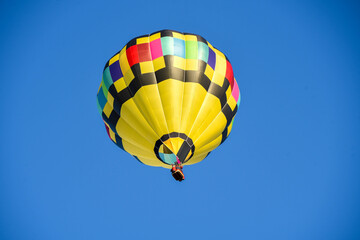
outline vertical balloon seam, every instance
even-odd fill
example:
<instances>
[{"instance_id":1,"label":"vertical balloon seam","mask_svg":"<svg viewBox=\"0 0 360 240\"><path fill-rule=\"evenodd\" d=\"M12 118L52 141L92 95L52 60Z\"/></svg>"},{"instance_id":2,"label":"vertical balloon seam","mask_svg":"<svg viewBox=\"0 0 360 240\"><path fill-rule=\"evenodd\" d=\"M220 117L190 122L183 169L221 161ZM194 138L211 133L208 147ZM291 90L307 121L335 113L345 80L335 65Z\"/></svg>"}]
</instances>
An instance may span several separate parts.
<instances>
[{"instance_id":1,"label":"vertical balloon seam","mask_svg":"<svg viewBox=\"0 0 360 240\"><path fill-rule=\"evenodd\" d=\"M158 93L161 104L161 107L164 119L165 119L165 123L167 131L167 134L169 134L169 132L167 122L166 116L164 110L163 103L160 92L158 87L158 83L154 84L156 85L157 93ZM154 63L153 60L151 62L153 66L153 69L155 69ZM152 57L151 47L149 47L150 54ZM170 142L172 149L174 149L172 144L170 139ZM174 151L170 149L174 155L177 155L173 152ZM155 78L157 82L156 74L155 77ZM165 146L167 145L163 142L163 143ZM150 35L150 33L148 36L149 39ZM150 43L150 38L149 40L149 45ZM155 70L154 73L155 75ZM160 140L160 137L159 138Z\"/></svg>"},{"instance_id":2,"label":"vertical balloon seam","mask_svg":"<svg viewBox=\"0 0 360 240\"><path fill-rule=\"evenodd\" d=\"M120 116L120 112L119 114L114 108L113 104L109 101L106 102L112 107L112 111L118 116L119 116L116 126L118 122L119 122L120 118L129 126L131 126L131 122L130 122L125 118ZM117 131L112 131L122 139L125 140L130 143L134 145L139 146L138 144L134 142L134 143L128 139L121 136L120 135L116 129L116 127L115 125L115 130ZM152 143L152 142L141 134L136 128L132 128L132 129L146 140L147 142ZM115 98L109 91L108 93L115 99L117 99L116 95ZM122 107L124 106L125 103L124 103ZM122 108L119 110L121 111ZM108 124L110 125L109 122ZM152 131L151 127L150 128Z\"/></svg>"},{"instance_id":3,"label":"vertical balloon seam","mask_svg":"<svg viewBox=\"0 0 360 240\"><path fill-rule=\"evenodd\" d=\"M197 113L195 120L194 120L191 128L189 132L189 136L190 136L194 128L196 122L201 112L205 105L204 102L207 101L208 98L211 94L208 92L212 85L216 83L213 82L214 75L214 73L210 82L210 84L208 88L204 99L203 100L202 104L198 112ZM195 145L195 140L194 143Z\"/></svg>"},{"instance_id":4,"label":"vertical balloon seam","mask_svg":"<svg viewBox=\"0 0 360 240\"><path fill-rule=\"evenodd\" d=\"M146 152L152 152L150 151L139 144L135 141L130 140L132 139L125 138L119 134L116 128L116 126L120 118L120 116L112 107L112 113L113 113L119 116L119 118L116 123L114 129L115 130L114 132L110 126L111 124L106 122L106 121L103 117L104 122L109 125L109 132L110 130L122 140L120 141L126 141L126 142L139 148L140 149L144 150ZM124 118L121 119L129 126L131 126L128 121ZM136 129L132 128L135 132L139 134L139 136L142 136ZM152 142L147 139L144 137L143 137L147 142L151 144ZM112 141L116 144L117 144L113 139L109 136ZM112 106L108 100L107 103L111 106ZM111 94L109 91L108 94ZM125 149L123 150L127 152ZM104 113L103 110L102 113Z\"/></svg>"},{"instance_id":5,"label":"vertical balloon seam","mask_svg":"<svg viewBox=\"0 0 360 240\"><path fill-rule=\"evenodd\" d=\"M135 144L132 144L134 143L127 140L129 139L126 139L122 138L123 143L126 142L124 143L132 145L144 151L145 152L151 153L153 152L148 150L150 149L143 148L143 146ZM139 153L135 155L138 156L139 156L147 158L148 157L143 155ZM124 147L124 151L129 154L131 155L133 154L129 153Z\"/></svg>"},{"instance_id":6,"label":"vertical balloon seam","mask_svg":"<svg viewBox=\"0 0 360 240\"><path fill-rule=\"evenodd\" d=\"M206 131L211 125L218 117L219 116L221 115L219 114L223 114L223 110L224 110L226 106L227 106L231 107L230 106L228 103L230 98L233 97L232 94L230 94L225 105L223 106L221 110L216 116L213 120L214 121L210 122L208 126L196 140L194 140L194 143L196 143L199 138L200 140L200 138ZM236 114L237 109L237 105L235 105L235 107L233 111L234 112L235 112L231 120L231 121L227 122L227 124L224 129L219 136L221 135L224 130L225 132L225 128L226 129L234 118ZM230 85L229 87L231 87Z\"/></svg>"},{"instance_id":7,"label":"vertical balloon seam","mask_svg":"<svg viewBox=\"0 0 360 240\"><path fill-rule=\"evenodd\" d=\"M207 153L207 154L204 158L208 156L212 151L219 147L222 143L222 141L220 141L220 143L216 145L215 146L208 149L205 150L207 151L203 151L204 148L207 148L207 146L218 140L217 139L223 134L220 134L214 139L200 148L198 150L197 154L199 154L201 156ZM188 159L190 160L186 162L186 165L191 165L196 163L198 162L200 162L193 159ZM200 161L202 161L201 159Z\"/></svg>"},{"instance_id":8,"label":"vertical balloon seam","mask_svg":"<svg viewBox=\"0 0 360 240\"><path fill-rule=\"evenodd\" d=\"M131 95L131 98L127 100L133 99L134 105L136 107L140 114L147 124L147 125L149 128L157 137L158 138L160 137L148 121L142 113L141 110L136 103L134 97L135 96L132 92L131 89L125 80L125 78L124 77L124 81L126 88ZM147 139L146 138L144 135L139 132L138 131L139 135L140 135L150 143L153 143ZM120 112L124 106L124 104L126 109L126 102L125 102L121 105ZM119 68L120 66L120 53L118 58L119 64ZM131 126L130 122L127 122L127 123ZM127 47L127 43L124 47L125 48ZM125 50L123 54L126 54L126 52ZM123 117L122 119L125 121L126 121ZM130 109L129 110L131 113ZM120 113L118 114L120 115Z\"/></svg>"},{"instance_id":9,"label":"vertical balloon seam","mask_svg":"<svg viewBox=\"0 0 360 240\"><path fill-rule=\"evenodd\" d=\"M190 35L197 36L194 34L187 34L183 33L185 40L185 62L186 64L184 72L184 87L183 96L185 91L186 77L186 72L188 68L188 62L186 58L186 46L187 42L186 39L186 35ZM194 157L195 151L189 158L184 160L184 163L188 162L190 159ZM200 59L199 58L199 50L197 53L197 61L203 61ZM191 132L191 128L188 134L187 138L189 138ZM202 102L203 104L206 97L207 93L206 94ZM197 115L198 115L201 109L201 107L200 106L198 113L197 111ZM191 146L195 146L195 143L193 142L192 141L193 145ZM193 122L194 124L196 120L196 117ZM182 117L182 113L181 112L180 118ZM180 127L181 125L181 118L180 120ZM198 66L199 67L200 67L198 62L197 62ZM184 101L184 98L181 100ZM208 89L205 91L208 91L209 87ZM199 70L200 69L196 70L199 71ZM198 40L197 43L198 45ZM183 106L183 103L182 104Z\"/></svg>"},{"instance_id":10,"label":"vertical balloon seam","mask_svg":"<svg viewBox=\"0 0 360 240\"><path fill-rule=\"evenodd\" d=\"M134 141L130 139L123 136L120 136L115 128L116 131L113 131L109 126L109 131L111 131L114 135L116 140L116 136L120 139L118 140L122 142L121 143L115 142L112 138L110 133L109 132L109 137L111 141L115 143L117 145L121 144L123 146L122 148L124 151L130 153L125 149L124 144L124 142L130 145L132 145L146 152L150 153L150 156L153 152L145 147L144 147L136 141ZM139 136L143 136L140 133L133 128L132 128ZM129 126L130 126L129 122L127 121L123 118L124 122ZM148 139L144 138L147 142L151 144L152 142L151 143ZM105 125L109 125L109 123L108 123L104 120ZM116 111L115 114L117 114Z\"/></svg>"},{"instance_id":11,"label":"vertical balloon seam","mask_svg":"<svg viewBox=\"0 0 360 240\"><path fill-rule=\"evenodd\" d=\"M196 114L196 116L191 125L191 127L188 134L188 138L190 137L192 129L193 129L194 125L194 124L196 121L202 108L203 108L203 104L207 98L208 94L209 94L208 91L212 83L211 81L210 84L206 90L206 92L205 96L202 100L202 104ZM208 43L206 40L207 44L208 46Z\"/></svg>"},{"instance_id":12,"label":"vertical balloon seam","mask_svg":"<svg viewBox=\"0 0 360 240\"><path fill-rule=\"evenodd\" d=\"M198 150L199 154L205 153L206 152L210 152L217 148L217 147L221 145L221 140L220 138L220 143L217 144L217 141L219 141L218 138L221 137L222 134L219 135L214 139L206 144L200 148ZM211 148L207 147L212 144L213 144L214 141L215 143L215 147L213 148L209 147ZM207 150L202 150L205 149Z\"/></svg>"},{"instance_id":13,"label":"vertical balloon seam","mask_svg":"<svg viewBox=\"0 0 360 240\"><path fill-rule=\"evenodd\" d=\"M206 131L211 125L220 115L221 114L223 114L223 109L224 111L225 107L229 106L231 110L231 108L230 105L228 103L231 97L233 97L232 94L230 94L225 105L223 106L221 110L218 114L208 126L196 140L193 141L196 142L197 142L198 138L199 140L200 138ZM237 104L236 104L233 111L232 111L234 114L231 119L231 120L227 122L227 124L222 132L225 131L226 127L227 129L229 125L230 125L234 118L236 114L238 108ZM222 133L219 135L220 136Z\"/></svg>"},{"instance_id":14,"label":"vertical balloon seam","mask_svg":"<svg viewBox=\"0 0 360 240\"><path fill-rule=\"evenodd\" d=\"M186 39L186 35L193 35L194 37L194 34L187 34L183 33L185 40L185 62L186 66L185 64L184 77L184 85L186 82L186 72L188 68L188 62L186 56L186 47L187 43ZM209 89L206 89L206 94L204 98L203 100L202 98L202 102L203 104L207 95L207 90ZM192 128L191 128L187 136L189 138L190 138L191 130ZM198 52L197 61L199 61L200 61L199 57L199 53ZM198 112L197 112L196 116L198 115L201 109L201 107L200 107ZM196 120L196 117L193 122L194 124ZM200 67L198 62L197 62L198 66L199 67ZM193 141L193 145L194 147L194 143ZM199 71L199 69L196 70ZM187 159L188 160L191 158ZM194 100L193 98L192 100ZM191 126L193 127L193 125Z\"/></svg>"},{"instance_id":15,"label":"vertical balloon seam","mask_svg":"<svg viewBox=\"0 0 360 240\"><path fill-rule=\"evenodd\" d=\"M160 137L158 133L155 130L148 120L145 116L143 116L146 121L147 121L149 125L153 130L156 134L159 140L160 138ZM154 152L152 151L153 152L155 157L153 158L159 161L159 163L164 164L168 164L160 160L156 157ZM138 101L135 101L135 97L134 100L134 102L137 108L140 110ZM169 132L168 131L165 114L163 109L164 120L165 120L167 132ZM145 95L145 100L149 103L150 103L149 98ZM139 82L141 86L139 89L144 86L144 84L143 86L140 80ZM159 91L158 89L158 93L160 101L161 101L161 97L160 96ZM137 37L130 41L130 42L135 40L139 37ZM152 60L151 62L154 69L154 65ZM150 35L150 34L148 34L147 36L149 39ZM151 54L151 48L149 48L150 52L150 56ZM133 98L135 96L132 92L132 94ZM126 84L128 88L130 86ZM163 142L162 140L163 144L167 145ZM156 85L157 85L157 83L153 84ZM129 90L131 91L130 87ZM156 75L155 78L156 80ZM152 104L148 104L150 105ZM140 112L142 112L141 110ZM150 45L150 42L149 43Z\"/></svg>"},{"instance_id":16,"label":"vertical balloon seam","mask_svg":"<svg viewBox=\"0 0 360 240\"><path fill-rule=\"evenodd\" d=\"M199 116L200 111L201 112L205 105L204 106L204 102L208 99L209 95L210 95L209 90L215 82L213 81L214 79L215 74L213 74L211 79L210 84L207 90L205 97L199 110L195 119L191 128L188 136L191 136L191 134L194 128L196 122ZM212 45L208 42L207 43L208 47L210 48L209 44L210 45ZM194 143L195 145L195 140ZM214 55L216 56L216 54ZM216 59L216 57L214 58ZM216 64L216 60L215 61Z\"/></svg>"},{"instance_id":17,"label":"vertical balloon seam","mask_svg":"<svg viewBox=\"0 0 360 240\"><path fill-rule=\"evenodd\" d=\"M120 137L120 133L115 129L117 134L122 140L123 141L125 141L135 146L152 153L153 154L155 159L155 155L152 150L146 149L143 148L143 147L136 143L134 143L128 139L123 137ZM131 90L124 78L124 81L126 88L129 92L131 94L131 98L133 98L134 103L134 104L140 113L142 113L141 112L134 98L134 95ZM159 137L158 135L146 118L143 116L149 127L155 134L159 139ZM139 133L139 135L143 137L144 139L150 143L148 139L147 139L140 133L136 130L135 131ZM120 68L120 55L121 51L120 50L118 57L119 66ZM123 118L122 118L130 127L131 125L131 124ZM125 148L123 150L130 154ZM123 104L120 109L120 113L123 106ZM125 50L123 54L127 54ZM127 44L123 47L126 48ZM132 71L131 69L128 70ZM114 57L116 55L115 53Z\"/></svg>"},{"instance_id":18,"label":"vertical balloon seam","mask_svg":"<svg viewBox=\"0 0 360 240\"><path fill-rule=\"evenodd\" d=\"M221 110L213 119L208 125L208 127L199 135L197 139L194 140L194 144L199 140L204 133L206 133L207 129L209 129L209 128L214 121L218 118L220 114L222 114L224 109L228 104L229 108L230 106L228 103L229 100L232 96L233 98L232 93L234 91L232 91L227 99L226 103L222 108ZM225 130L226 130L231 122L234 118L236 114L236 112L235 112L233 116L232 115L232 120L228 122L224 129L224 130L221 131L220 135L219 135L210 141L208 144L215 140L220 136L222 135ZM199 150L197 151L201 151L202 147L206 146L207 144L203 146L197 149ZM234 111L238 111L237 110L237 105L236 103ZM222 143L225 139L221 141L221 142L217 147L221 145ZM226 94L226 90L223 94L223 95ZM231 87L231 85L228 86ZM213 150L216 148L216 147L215 147Z\"/></svg>"},{"instance_id":19,"label":"vertical balloon seam","mask_svg":"<svg viewBox=\"0 0 360 240\"><path fill-rule=\"evenodd\" d=\"M144 152L148 152L151 153L153 152L142 145L138 143L139 142L133 140L129 138L126 138L121 136L116 132L115 134L119 136L123 142L127 142L127 143L132 145L144 151ZM132 128L134 132L136 132L139 136L143 136L140 133L133 128ZM130 127L132 126L128 123L129 122L123 121L126 122L127 126ZM151 144L150 140L149 142L146 138L144 138L147 142ZM127 152L125 149L125 146L124 149ZM124 144L122 145L124 146Z\"/></svg>"},{"instance_id":20,"label":"vertical balloon seam","mask_svg":"<svg viewBox=\"0 0 360 240\"><path fill-rule=\"evenodd\" d=\"M186 87L185 89L186 77L186 66L184 70L183 68L183 87L181 103L180 112L179 130L177 131L182 132L183 130L181 129L182 123L181 125L182 117L184 102L184 97L185 91ZM185 41L185 47L184 49L185 53L185 57L186 55L186 43ZM186 62L185 63L186 65Z\"/></svg>"},{"instance_id":21,"label":"vertical balloon seam","mask_svg":"<svg viewBox=\"0 0 360 240\"><path fill-rule=\"evenodd\" d=\"M185 162L182 164L187 165L191 165L202 161L208 156L210 152L205 152L207 153L202 153L199 155L195 155L194 153L194 156L190 159L189 159Z\"/></svg>"},{"instance_id":22,"label":"vertical balloon seam","mask_svg":"<svg viewBox=\"0 0 360 240\"><path fill-rule=\"evenodd\" d=\"M180 117L179 126L179 131L182 132L181 126L183 125L181 123L182 119L182 115L183 109L182 109L184 105L184 97L186 86L185 88L186 80L187 63L186 56L186 43L187 43L186 39L186 35L184 33L180 33L184 36L184 45L185 67L183 70L183 87L182 96L181 105L180 109L181 109L179 117ZM192 157L194 153L194 151L191 156L188 158L192 158ZM186 159L186 157L184 160L185 163ZM187 138L189 138L188 135ZM184 141L186 141L185 139ZM178 150L180 150L179 148Z\"/></svg>"},{"instance_id":23,"label":"vertical balloon seam","mask_svg":"<svg viewBox=\"0 0 360 240\"><path fill-rule=\"evenodd\" d=\"M122 108L119 109L119 112L116 111L114 107L114 104L111 103L111 101L108 101L108 97L106 96L107 103L112 107L112 111L119 117L116 123L117 126L117 124L120 118L126 123L130 126L131 126L131 124L126 118L119 116L121 115L120 113ZM133 128L132 129L145 139L147 142L152 143L152 142L141 134L137 129ZM120 135L116 129L116 127L115 125L114 133L115 133L122 139L126 139L122 136L120 136ZM117 96L113 96L113 95L110 90L108 92L114 100L118 98ZM127 142L131 143L136 146L140 146L138 144L134 143L128 139L127 138ZM110 76L113 82L111 85L114 85L115 82L111 75ZM118 55L119 57L118 61L120 61L120 54ZM130 89L129 88L125 88L129 91L130 93ZM115 54L112 58L116 56L117 54ZM121 79L119 79L115 81L119 81ZM119 69L120 67L120 62L119 63ZM149 126L152 131L150 124ZM123 107L123 106L125 103L121 106ZM126 84L125 80L124 83ZM109 89L111 87L110 85ZM120 53L120 50L119 52Z\"/></svg>"},{"instance_id":24,"label":"vertical balloon seam","mask_svg":"<svg viewBox=\"0 0 360 240\"><path fill-rule=\"evenodd\" d=\"M129 86L126 81L124 81L125 84L127 89L128 89L131 95L134 102L134 104L139 111L141 113L142 113L141 108L140 110L138 102L135 99L134 97L136 93L134 94ZM158 138L160 138L160 137L148 120L144 115L142 115L145 120L149 126L151 128ZM129 42L133 41L134 40L138 38L134 38L126 44L124 48L126 48ZM119 66L120 64L120 53L119 55ZM126 50L125 50L123 54L126 54ZM128 71L132 71L131 67ZM146 96L147 101L149 102L148 98ZM126 60L127 61L128 61L127 57ZM125 80L125 76L124 79ZM141 82L140 83L141 85Z\"/></svg>"},{"instance_id":25,"label":"vertical balloon seam","mask_svg":"<svg viewBox=\"0 0 360 240\"><path fill-rule=\"evenodd\" d=\"M146 140L147 142L152 143L152 141L145 137L140 131L135 128L131 128L136 132ZM120 116L119 121L120 119L120 118L126 123L130 126L132 126L132 121L131 123L128 119L127 121L126 118ZM150 131L152 131L157 137L157 135L148 123L146 121L146 120L144 121L148 124L146 125L148 126ZM122 137L120 137L123 139L126 139ZM145 118L143 116L143 119L145 119Z\"/></svg>"}]
</instances>

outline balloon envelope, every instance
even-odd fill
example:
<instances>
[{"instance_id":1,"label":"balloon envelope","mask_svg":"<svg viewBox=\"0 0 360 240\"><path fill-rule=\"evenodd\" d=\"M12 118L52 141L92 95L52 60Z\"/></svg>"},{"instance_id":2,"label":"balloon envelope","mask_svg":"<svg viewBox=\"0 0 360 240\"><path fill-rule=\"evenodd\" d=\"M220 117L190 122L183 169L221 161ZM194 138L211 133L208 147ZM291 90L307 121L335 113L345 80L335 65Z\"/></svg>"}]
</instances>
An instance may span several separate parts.
<instances>
[{"instance_id":1,"label":"balloon envelope","mask_svg":"<svg viewBox=\"0 0 360 240\"><path fill-rule=\"evenodd\" d=\"M97 96L98 109L104 121L107 132L111 140L119 147L132 155L141 162L147 165L170 168L172 164L179 163L186 165L194 164L202 160L213 150L225 141L231 131L233 120L240 102L240 92L234 76L232 66L224 54L215 48L201 36L169 30L164 30L152 34L138 37L133 39L107 62L103 72L103 76Z\"/></svg>"}]
</instances>

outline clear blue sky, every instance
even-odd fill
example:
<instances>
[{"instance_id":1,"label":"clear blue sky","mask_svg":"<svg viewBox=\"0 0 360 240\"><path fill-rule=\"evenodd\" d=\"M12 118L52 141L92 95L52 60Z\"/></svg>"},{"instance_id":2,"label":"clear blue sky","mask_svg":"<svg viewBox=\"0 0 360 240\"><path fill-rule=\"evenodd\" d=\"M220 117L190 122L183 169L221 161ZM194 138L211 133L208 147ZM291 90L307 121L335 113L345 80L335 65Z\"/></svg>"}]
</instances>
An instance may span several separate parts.
<instances>
[{"instance_id":1,"label":"clear blue sky","mask_svg":"<svg viewBox=\"0 0 360 240\"><path fill-rule=\"evenodd\" d=\"M360 239L360 69L360 5L354 1L261 1L50 1L0 1L0 68L1 72L0 177L0 239L8 240L151 239L202 239L351 240ZM168 29L199 34L227 55L231 62L242 94L242 100L230 137L203 162L185 168L186 180L180 184L173 180L168 170L143 165L115 146L108 138L96 105L96 95L106 61L133 37L161 30Z\"/></svg>"}]
</instances>

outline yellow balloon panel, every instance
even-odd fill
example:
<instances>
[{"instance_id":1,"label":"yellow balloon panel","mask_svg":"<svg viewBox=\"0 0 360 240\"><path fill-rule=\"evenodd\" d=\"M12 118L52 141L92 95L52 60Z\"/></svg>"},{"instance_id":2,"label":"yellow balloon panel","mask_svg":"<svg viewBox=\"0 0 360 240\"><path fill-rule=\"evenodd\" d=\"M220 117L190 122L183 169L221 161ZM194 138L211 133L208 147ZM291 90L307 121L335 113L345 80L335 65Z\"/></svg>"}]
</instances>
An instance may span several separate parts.
<instances>
[{"instance_id":1,"label":"yellow balloon panel","mask_svg":"<svg viewBox=\"0 0 360 240\"><path fill-rule=\"evenodd\" d=\"M142 163L146 165L157 167L161 167L170 169L171 167L171 165L166 164L162 162L157 159L153 158L149 158L141 156L139 156L139 157L135 155L138 160Z\"/></svg>"},{"instance_id":2,"label":"yellow balloon panel","mask_svg":"<svg viewBox=\"0 0 360 240\"><path fill-rule=\"evenodd\" d=\"M139 148L139 146L133 144L124 139L122 139L122 143L124 150L132 155L134 155L138 157L143 157L148 159L152 159L154 161L154 165L158 161L152 149L147 149Z\"/></svg>"},{"instance_id":3,"label":"yellow balloon panel","mask_svg":"<svg viewBox=\"0 0 360 240\"><path fill-rule=\"evenodd\" d=\"M121 138L124 139L130 143L145 151L150 151L154 148L152 142L150 142L145 138L138 132L128 123L122 118L120 118L117 123L116 127L116 131Z\"/></svg>"},{"instance_id":4,"label":"yellow balloon panel","mask_svg":"<svg viewBox=\"0 0 360 240\"><path fill-rule=\"evenodd\" d=\"M135 95L133 99L138 108L141 112L149 124L159 137L168 133L168 130L166 121L157 85L147 85L140 88Z\"/></svg>"},{"instance_id":5,"label":"yellow balloon panel","mask_svg":"<svg viewBox=\"0 0 360 240\"><path fill-rule=\"evenodd\" d=\"M133 99L129 99L127 102L122 105L121 112L121 118L129 124L129 126L135 130L146 139L151 143L156 141L159 137L154 131L149 124L135 104ZM124 129L119 129L120 132Z\"/></svg>"},{"instance_id":6,"label":"yellow balloon panel","mask_svg":"<svg viewBox=\"0 0 360 240\"><path fill-rule=\"evenodd\" d=\"M165 118L169 133L174 132L181 132L180 126L181 119L180 119L182 107L183 94L184 88L184 83L180 81L170 80L163 81L158 84L158 88L160 95L164 113Z\"/></svg>"},{"instance_id":7,"label":"yellow balloon panel","mask_svg":"<svg viewBox=\"0 0 360 240\"><path fill-rule=\"evenodd\" d=\"M196 154L202 155L200 154L208 153L212 151L220 145L222 140L222 136L220 134L218 137L209 143L204 146L201 147L196 150Z\"/></svg>"},{"instance_id":8,"label":"yellow balloon panel","mask_svg":"<svg viewBox=\"0 0 360 240\"><path fill-rule=\"evenodd\" d=\"M221 107L219 99L212 95L208 93L197 116L195 121L193 124L192 129L189 135L193 140L197 139L203 132L212 122L216 117L217 115L221 113ZM222 124L226 124L226 120ZM215 127L217 127L216 124Z\"/></svg>"},{"instance_id":9,"label":"yellow balloon panel","mask_svg":"<svg viewBox=\"0 0 360 240\"><path fill-rule=\"evenodd\" d=\"M212 141L219 136L221 136L222 133L225 129L227 121L226 122L226 118L221 112L208 126L207 124L207 128L202 131L200 136L197 138L196 139L194 144L199 148L200 148L208 143Z\"/></svg>"},{"instance_id":10,"label":"yellow balloon panel","mask_svg":"<svg viewBox=\"0 0 360 240\"><path fill-rule=\"evenodd\" d=\"M188 161L183 164L185 165L191 165L199 162L203 160L208 154L209 153L202 153L204 154L195 155Z\"/></svg>"},{"instance_id":11,"label":"yellow balloon panel","mask_svg":"<svg viewBox=\"0 0 360 240\"><path fill-rule=\"evenodd\" d=\"M184 91L182 107L181 118L181 132L185 133L185 134L189 135L191 129L201 107L207 94L207 92L200 84L196 83L185 83L184 87Z\"/></svg>"}]
</instances>

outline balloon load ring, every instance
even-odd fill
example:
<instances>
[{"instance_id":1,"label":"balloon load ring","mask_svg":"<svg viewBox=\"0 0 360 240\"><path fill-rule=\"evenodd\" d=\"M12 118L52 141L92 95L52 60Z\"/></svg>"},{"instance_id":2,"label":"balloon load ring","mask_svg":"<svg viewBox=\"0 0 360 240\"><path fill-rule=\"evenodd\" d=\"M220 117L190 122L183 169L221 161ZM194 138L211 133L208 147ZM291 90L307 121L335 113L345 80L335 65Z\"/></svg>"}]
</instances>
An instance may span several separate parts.
<instances>
[{"instance_id":1,"label":"balloon load ring","mask_svg":"<svg viewBox=\"0 0 360 240\"><path fill-rule=\"evenodd\" d=\"M189 138L185 133L172 132L172 133L164 135L155 143L154 151L158 159L167 164L171 165L180 164L180 165L188 161L194 155L195 147L191 138ZM178 151L175 150L178 149Z\"/></svg>"}]
</instances>

